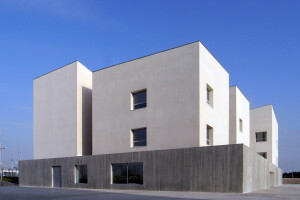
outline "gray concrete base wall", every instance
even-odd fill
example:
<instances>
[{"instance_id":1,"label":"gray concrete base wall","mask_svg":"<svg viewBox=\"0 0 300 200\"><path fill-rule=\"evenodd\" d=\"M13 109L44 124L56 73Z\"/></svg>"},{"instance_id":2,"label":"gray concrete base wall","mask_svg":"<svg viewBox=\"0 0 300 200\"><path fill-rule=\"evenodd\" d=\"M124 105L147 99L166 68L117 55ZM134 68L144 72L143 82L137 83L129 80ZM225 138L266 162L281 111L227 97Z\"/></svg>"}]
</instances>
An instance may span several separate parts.
<instances>
[{"instance_id":1,"label":"gray concrete base wall","mask_svg":"<svg viewBox=\"0 0 300 200\"><path fill-rule=\"evenodd\" d=\"M263 173L267 171L266 167L261 159L257 159L254 154L250 153L244 145L240 144L229 145L165 150L124 153L61 158L60 158L21 161L19 165L20 174L18 183L22 186L39 186L52 187L52 166L62 166L62 187L79 188L119 189L163 190L170 191L195 191L218 192L230 192L239 193L244 192L245 188L249 191L256 190L267 187L265 180L261 180L259 176L255 176L251 182L252 186L244 186L251 183L244 182L243 176L254 176L253 171L256 164L259 167L263 166L265 170L258 172L264 177ZM111 184L111 164L116 163L129 163L131 162L143 162L143 185L131 185ZM75 165L86 164L88 168L88 184L75 184ZM243 165L250 165L251 160L257 160L250 170L243 170ZM254 188L255 183L260 181L263 183ZM243 155L248 157L245 162Z\"/></svg>"},{"instance_id":2,"label":"gray concrete base wall","mask_svg":"<svg viewBox=\"0 0 300 200\"><path fill-rule=\"evenodd\" d=\"M245 146L243 146L243 192L250 192L269 188L272 186L281 185L282 183L282 170L262 157L252 150ZM272 184L272 180L273 178L273 182Z\"/></svg>"}]
</instances>

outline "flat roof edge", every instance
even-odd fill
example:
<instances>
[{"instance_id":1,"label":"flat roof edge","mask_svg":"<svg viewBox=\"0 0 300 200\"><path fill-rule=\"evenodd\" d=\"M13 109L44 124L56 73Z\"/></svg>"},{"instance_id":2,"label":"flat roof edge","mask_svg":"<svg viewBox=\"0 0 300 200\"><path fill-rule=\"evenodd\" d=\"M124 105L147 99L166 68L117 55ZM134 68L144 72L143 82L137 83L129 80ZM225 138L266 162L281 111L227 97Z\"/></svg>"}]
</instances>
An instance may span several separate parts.
<instances>
[{"instance_id":1,"label":"flat roof edge","mask_svg":"<svg viewBox=\"0 0 300 200\"><path fill-rule=\"evenodd\" d=\"M136 58L126 61L116 64L105 67L97 70L93 71L93 73L96 72L106 69L119 65L130 62L141 59L147 57L157 54L172 50L178 48L189 45L194 43L198 43L196 42L202 43L199 40L197 41L191 42L189 43L174 47L164 50L160 51L150 54L140 57Z\"/></svg>"},{"instance_id":2,"label":"flat roof edge","mask_svg":"<svg viewBox=\"0 0 300 200\"><path fill-rule=\"evenodd\" d=\"M35 78L33 80L37 79L46 75L53 72L65 67L73 63L78 62L80 61L76 60L74 61L64 65L63 66L58 68L46 73ZM83 65L81 62L80 63Z\"/></svg>"}]
</instances>

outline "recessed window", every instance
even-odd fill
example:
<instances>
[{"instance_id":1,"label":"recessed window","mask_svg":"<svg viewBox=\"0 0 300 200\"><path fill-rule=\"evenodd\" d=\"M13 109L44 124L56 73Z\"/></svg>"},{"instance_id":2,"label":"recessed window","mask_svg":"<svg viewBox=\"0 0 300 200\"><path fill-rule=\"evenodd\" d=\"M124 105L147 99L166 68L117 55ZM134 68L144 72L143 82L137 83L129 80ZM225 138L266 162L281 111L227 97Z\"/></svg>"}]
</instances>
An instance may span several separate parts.
<instances>
[{"instance_id":1,"label":"recessed window","mask_svg":"<svg viewBox=\"0 0 300 200\"><path fill-rule=\"evenodd\" d=\"M256 132L256 142L263 142L267 141L267 132Z\"/></svg>"},{"instance_id":2,"label":"recessed window","mask_svg":"<svg viewBox=\"0 0 300 200\"><path fill-rule=\"evenodd\" d=\"M266 159L267 159L267 152L259 152L258 154L260 155Z\"/></svg>"},{"instance_id":3,"label":"recessed window","mask_svg":"<svg viewBox=\"0 0 300 200\"><path fill-rule=\"evenodd\" d=\"M207 103L211 106L213 106L213 90L207 83Z\"/></svg>"},{"instance_id":4,"label":"recessed window","mask_svg":"<svg viewBox=\"0 0 300 200\"><path fill-rule=\"evenodd\" d=\"M142 108L147 107L147 92L145 88L144 90L136 91L137 92L132 92L132 104L131 109L133 110Z\"/></svg>"},{"instance_id":5,"label":"recessed window","mask_svg":"<svg viewBox=\"0 0 300 200\"><path fill-rule=\"evenodd\" d=\"M142 147L147 145L147 128L138 128L140 129L135 129L131 130L132 134L132 145L130 146L135 147Z\"/></svg>"},{"instance_id":6,"label":"recessed window","mask_svg":"<svg viewBox=\"0 0 300 200\"><path fill-rule=\"evenodd\" d=\"M143 163L139 162L140 163L120 163L112 164L112 183L115 184L143 184Z\"/></svg>"},{"instance_id":7,"label":"recessed window","mask_svg":"<svg viewBox=\"0 0 300 200\"><path fill-rule=\"evenodd\" d=\"M239 119L239 126L240 132L243 132L243 123L242 119Z\"/></svg>"},{"instance_id":8,"label":"recessed window","mask_svg":"<svg viewBox=\"0 0 300 200\"><path fill-rule=\"evenodd\" d=\"M87 173L87 165L76 165L75 168L75 183L86 183L88 182Z\"/></svg>"},{"instance_id":9,"label":"recessed window","mask_svg":"<svg viewBox=\"0 0 300 200\"><path fill-rule=\"evenodd\" d=\"M213 128L211 126L207 125L207 127L206 134L207 132L206 137L206 141L207 145L213 145Z\"/></svg>"}]
</instances>

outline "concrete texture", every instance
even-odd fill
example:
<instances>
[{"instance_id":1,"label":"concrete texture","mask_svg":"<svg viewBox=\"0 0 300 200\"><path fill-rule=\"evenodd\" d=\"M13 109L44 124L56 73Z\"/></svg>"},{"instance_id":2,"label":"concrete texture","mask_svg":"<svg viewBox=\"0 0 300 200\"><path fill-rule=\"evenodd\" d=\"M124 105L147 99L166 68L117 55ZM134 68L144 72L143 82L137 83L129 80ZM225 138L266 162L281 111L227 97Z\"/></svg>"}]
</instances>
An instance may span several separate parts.
<instances>
[{"instance_id":1,"label":"concrete texture","mask_svg":"<svg viewBox=\"0 0 300 200\"><path fill-rule=\"evenodd\" d=\"M92 153L92 96L92 73L79 62L77 61L37 78L34 81L34 96L33 94L34 106L33 112L34 118L34 158L36 159L62 157L82 155L91 155Z\"/></svg>"},{"instance_id":2,"label":"concrete texture","mask_svg":"<svg viewBox=\"0 0 300 200\"><path fill-rule=\"evenodd\" d=\"M300 193L300 185L282 185L284 186L275 187L257 192L253 193L238 194L228 193L187 192L178 192L156 191L137 191L131 190L127 191L113 190L88 190L84 189L48 188L20 187L0 187L0 200L20 200L24 199L39 200L73 200L96 200L100 199L107 200L159 200L190 200L194 199L207 200L222 200L226 199L235 200L271 200L294 199L299 199Z\"/></svg>"},{"instance_id":3,"label":"concrete texture","mask_svg":"<svg viewBox=\"0 0 300 200\"><path fill-rule=\"evenodd\" d=\"M282 183L282 170L278 168L267 160L260 156L255 152L245 146L243 146L243 191L246 192L250 192L269 188L270 186L281 185Z\"/></svg>"},{"instance_id":4,"label":"concrete texture","mask_svg":"<svg viewBox=\"0 0 300 200\"><path fill-rule=\"evenodd\" d=\"M19 182L21 186L39 186L52 187L52 174L51 170L52 166L62 166L62 187L80 188L119 189L179 191L195 191L218 192L233 192L238 193L258 190L264 188L269 187L269 183L264 173L268 174L267 167L263 168L267 171L261 171L260 165L265 165L266 160L242 144L229 145L176 149L125 153L61 158L21 161L19 164L20 175L19 176ZM143 172L144 180L143 185L129 185L111 184L111 164L116 163L126 163L128 162L143 162ZM74 175L75 165L86 164L88 167L88 184L76 184ZM244 180L248 177L257 176L251 183ZM256 161L257 165L251 165L252 161Z\"/></svg>"}]
</instances>

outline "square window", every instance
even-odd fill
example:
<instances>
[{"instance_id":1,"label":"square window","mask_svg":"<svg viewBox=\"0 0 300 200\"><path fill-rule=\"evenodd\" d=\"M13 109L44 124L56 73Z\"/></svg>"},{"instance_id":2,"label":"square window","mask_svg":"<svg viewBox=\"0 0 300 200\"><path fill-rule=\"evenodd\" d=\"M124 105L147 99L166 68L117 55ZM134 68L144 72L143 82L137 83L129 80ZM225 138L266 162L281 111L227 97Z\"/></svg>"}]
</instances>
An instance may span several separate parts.
<instances>
[{"instance_id":1,"label":"square window","mask_svg":"<svg viewBox=\"0 0 300 200\"><path fill-rule=\"evenodd\" d=\"M138 129L133 129L132 132L132 147L139 147L146 146L147 144L147 129L145 128L140 128Z\"/></svg>"},{"instance_id":2,"label":"square window","mask_svg":"<svg viewBox=\"0 0 300 200\"><path fill-rule=\"evenodd\" d=\"M256 132L256 142L263 142L267 141L267 132Z\"/></svg>"},{"instance_id":3,"label":"square window","mask_svg":"<svg viewBox=\"0 0 300 200\"><path fill-rule=\"evenodd\" d=\"M243 132L243 123L242 119L239 119L239 126L240 132Z\"/></svg>"},{"instance_id":4,"label":"square window","mask_svg":"<svg viewBox=\"0 0 300 200\"><path fill-rule=\"evenodd\" d=\"M137 163L120 163L112 164L112 183L115 184L143 184L143 163L139 162Z\"/></svg>"},{"instance_id":5,"label":"square window","mask_svg":"<svg viewBox=\"0 0 300 200\"><path fill-rule=\"evenodd\" d=\"M119 163L117 164L112 164L112 170L113 176L112 176L113 178L112 183L117 184L125 184L129 183L127 181L127 164L125 163Z\"/></svg>"},{"instance_id":6,"label":"square window","mask_svg":"<svg viewBox=\"0 0 300 200\"><path fill-rule=\"evenodd\" d=\"M212 108L213 106L213 90L207 83L207 102Z\"/></svg>"},{"instance_id":7,"label":"square window","mask_svg":"<svg viewBox=\"0 0 300 200\"><path fill-rule=\"evenodd\" d=\"M267 159L267 153L265 152L259 152L258 154L260 155L266 159Z\"/></svg>"},{"instance_id":8,"label":"square window","mask_svg":"<svg viewBox=\"0 0 300 200\"><path fill-rule=\"evenodd\" d=\"M144 90L136 91L137 92L132 92L132 102L131 109L133 110L142 108L147 107L147 92L145 88Z\"/></svg>"},{"instance_id":9,"label":"square window","mask_svg":"<svg viewBox=\"0 0 300 200\"><path fill-rule=\"evenodd\" d=\"M143 163L128 163L128 184L143 184Z\"/></svg>"},{"instance_id":10,"label":"square window","mask_svg":"<svg viewBox=\"0 0 300 200\"><path fill-rule=\"evenodd\" d=\"M86 183L88 182L87 173L87 165L76 165L75 168L75 183Z\"/></svg>"},{"instance_id":11,"label":"square window","mask_svg":"<svg viewBox=\"0 0 300 200\"><path fill-rule=\"evenodd\" d=\"M211 126L207 125L207 131L206 129L207 134L206 137L206 141L207 145L213 145L213 128Z\"/></svg>"}]
</instances>

